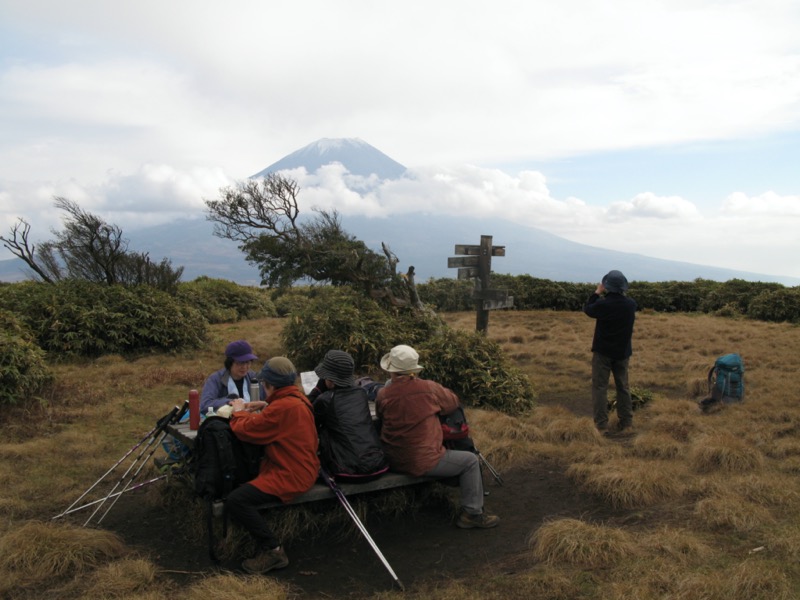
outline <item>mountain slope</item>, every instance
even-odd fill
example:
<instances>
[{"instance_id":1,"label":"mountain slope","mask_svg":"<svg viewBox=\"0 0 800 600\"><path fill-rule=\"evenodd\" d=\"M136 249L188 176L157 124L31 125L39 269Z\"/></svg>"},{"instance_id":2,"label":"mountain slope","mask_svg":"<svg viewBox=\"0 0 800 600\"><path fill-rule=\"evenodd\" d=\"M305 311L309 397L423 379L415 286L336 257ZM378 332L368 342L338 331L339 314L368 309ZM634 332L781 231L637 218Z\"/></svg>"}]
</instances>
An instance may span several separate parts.
<instances>
[{"instance_id":1,"label":"mountain slope","mask_svg":"<svg viewBox=\"0 0 800 600\"><path fill-rule=\"evenodd\" d=\"M340 163L346 167L350 173L367 177L374 174L381 179L397 179L405 173L406 167L392 159L369 144L357 138L338 138L334 139L322 138L288 155L250 177L257 178L282 170L303 167L310 173L325 165L336 162Z\"/></svg>"},{"instance_id":2,"label":"mountain slope","mask_svg":"<svg viewBox=\"0 0 800 600\"><path fill-rule=\"evenodd\" d=\"M419 283L431 278L457 277L457 270L447 267L447 258L454 255L455 244L478 245L481 235L491 235L495 246L505 246L506 256L492 258L492 270L498 274L527 275L550 280L589 283L598 281L609 269L620 269L632 281L691 281L697 278L721 281L737 278L752 281L774 281L789 286L800 285L798 278L771 276L755 273L659 259L574 243L544 231L499 220L492 220L408 214L385 219L361 217L342 217L344 230L365 242L374 251L381 253L381 243L385 242L399 259L398 270L405 272L413 264ZM257 267L248 264L234 242L213 237L213 224L203 219L185 220L126 233L132 250L147 251L155 261L168 256L175 267L184 266L184 282L202 275L229 280L245 285L258 285L260 279ZM24 277L22 260L0 261L0 281L21 281Z\"/></svg>"}]
</instances>

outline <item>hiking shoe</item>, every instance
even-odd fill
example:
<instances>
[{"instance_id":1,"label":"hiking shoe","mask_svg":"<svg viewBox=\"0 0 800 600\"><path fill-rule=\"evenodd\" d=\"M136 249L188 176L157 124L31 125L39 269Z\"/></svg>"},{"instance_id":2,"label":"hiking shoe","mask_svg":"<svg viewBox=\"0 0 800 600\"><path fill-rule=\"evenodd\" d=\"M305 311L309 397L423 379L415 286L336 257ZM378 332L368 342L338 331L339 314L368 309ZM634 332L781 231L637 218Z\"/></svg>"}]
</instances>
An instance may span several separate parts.
<instances>
[{"instance_id":1,"label":"hiking shoe","mask_svg":"<svg viewBox=\"0 0 800 600\"><path fill-rule=\"evenodd\" d=\"M465 512L467 511L462 510L456 522L457 527L466 529L475 528L492 528L498 525L500 520L498 516L488 514L485 512L475 515Z\"/></svg>"},{"instance_id":2,"label":"hiking shoe","mask_svg":"<svg viewBox=\"0 0 800 600\"><path fill-rule=\"evenodd\" d=\"M626 437L634 434L633 426L630 422L626 424L618 424L612 429L603 432L603 435L607 437L614 438Z\"/></svg>"},{"instance_id":3,"label":"hiking shoe","mask_svg":"<svg viewBox=\"0 0 800 600\"><path fill-rule=\"evenodd\" d=\"M274 569L279 569L284 568L289 565L289 560L285 552L281 546L275 549L270 549L262 551L253 558L247 559L242 562L242 568L247 572L253 574L262 574Z\"/></svg>"}]
</instances>

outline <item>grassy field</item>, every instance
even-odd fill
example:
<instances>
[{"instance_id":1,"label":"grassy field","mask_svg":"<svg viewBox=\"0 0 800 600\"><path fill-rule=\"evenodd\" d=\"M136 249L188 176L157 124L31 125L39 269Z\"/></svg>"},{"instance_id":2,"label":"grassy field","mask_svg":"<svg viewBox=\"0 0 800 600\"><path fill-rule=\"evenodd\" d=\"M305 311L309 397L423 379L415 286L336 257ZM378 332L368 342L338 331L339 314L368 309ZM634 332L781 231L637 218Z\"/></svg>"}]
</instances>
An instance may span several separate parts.
<instances>
[{"instance_id":1,"label":"grassy field","mask_svg":"<svg viewBox=\"0 0 800 600\"><path fill-rule=\"evenodd\" d=\"M590 345L593 321L578 312L492 312L488 334L530 378L539 395L539 407L519 419L478 409L470 412L479 448L503 471L546 457L559 462L578 491L606 504L625 517L604 523L581 519L551 519L531 527L527 548L514 575L477 572L469 579L405 592L383 592L374 598L413 598L668 599L780 600L800 597L800 404L793 376L800 371L800 329L794 326L700 315L641 313L637 316L631 372L631 386L651 392L654 399L635 415L635 435L622 443L596 434L589 416ZM205 349L191 354L146 356L131 362L115 355L84 363L55 364L56 381L44 404L33 398L23 409L5 410L0 416L0 507L6 516L0 528L0 597L12 599L45 597L155 599L175 597L174 583L155 563L137 556L111 533L48 520L66 507L109 467L109 456L121 456L151 428L155 419L186 398L187 389L200 387L206 375L220 367L225 343L246 337L263 359L280 353L280 318L213 326L214 339ZM706 392L706 373L716 357L729 352L739 352L746 362L746 402L711 415L701 415L696 403ZM198 580L179 594L185 598L289 598L292 592L273 578L225 574ZM474 329L475 313L445 315L451 327Z\"/></svg>"}]
</instances>

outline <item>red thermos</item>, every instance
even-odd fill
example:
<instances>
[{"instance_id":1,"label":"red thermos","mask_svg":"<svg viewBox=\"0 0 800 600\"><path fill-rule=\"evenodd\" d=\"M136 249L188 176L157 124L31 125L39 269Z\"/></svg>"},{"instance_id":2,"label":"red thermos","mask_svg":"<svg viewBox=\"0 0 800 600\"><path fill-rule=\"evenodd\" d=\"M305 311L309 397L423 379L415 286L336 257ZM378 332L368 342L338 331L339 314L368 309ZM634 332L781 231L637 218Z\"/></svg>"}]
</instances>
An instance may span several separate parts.
<instances>
[{"instance_id":1,"label":"red thermos","mask_svg":"<svg viewBox=\"0 0 800 600\"><path fill-rule=\"evenodd\" d=\"M196 430L199 428L200 420L199 392L195 389L189 391L189 424L190 430Z\"/></svg>"}]
</instances>

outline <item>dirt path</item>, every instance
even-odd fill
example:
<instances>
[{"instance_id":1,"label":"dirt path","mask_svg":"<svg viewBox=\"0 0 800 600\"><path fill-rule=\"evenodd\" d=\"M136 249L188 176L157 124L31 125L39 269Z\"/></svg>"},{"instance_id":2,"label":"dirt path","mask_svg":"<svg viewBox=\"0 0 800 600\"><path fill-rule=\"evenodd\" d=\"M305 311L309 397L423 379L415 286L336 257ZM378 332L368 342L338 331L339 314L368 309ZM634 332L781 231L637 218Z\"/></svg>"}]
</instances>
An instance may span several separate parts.
<instances>
[{"instance_id":1,"label":"dirt path","mask_svg":"<svg viewBox=\"0 0 800 600\"><path fill-rule=\"evenodd\" d=\"M589 518L607 510L590 498L578 495L575 488L556 464L545 459L503 474L504 486L488 482L486 508L502 518L499 528L488 530L460 530L453 525L442 506L424 508L412 515L367 520L367 529L395 573L407 588L424 581L441 581L451 577L465 577L478 570L487 569L500 573L513 571L516 560L527 551L526 537L546 519L562 516ZM366 540L352 526L354 531L344 536L335 532L312 540L296 539L285 546L291 562L288 568L274 573L275 577L293 584L303 598L357 598L393 588L392 577ZM121 535L127 543L149 557L172 577L184 583L213 571L204 545L188 541L168 512L141 502L132 497L118 503L103 525ZM239 571L237 561L221 565L225 570ZM333 510L343 510L332 500Z\"/></svg>"}]
</instances>

